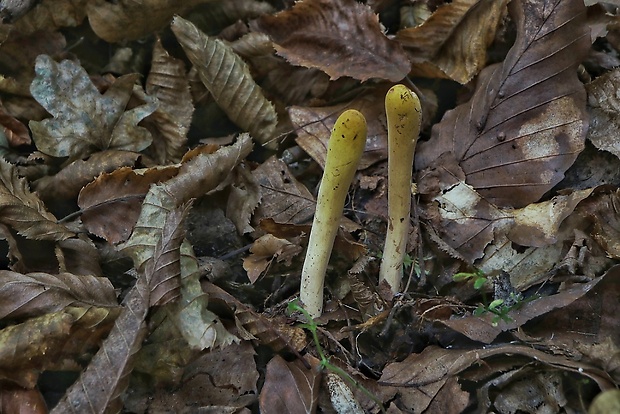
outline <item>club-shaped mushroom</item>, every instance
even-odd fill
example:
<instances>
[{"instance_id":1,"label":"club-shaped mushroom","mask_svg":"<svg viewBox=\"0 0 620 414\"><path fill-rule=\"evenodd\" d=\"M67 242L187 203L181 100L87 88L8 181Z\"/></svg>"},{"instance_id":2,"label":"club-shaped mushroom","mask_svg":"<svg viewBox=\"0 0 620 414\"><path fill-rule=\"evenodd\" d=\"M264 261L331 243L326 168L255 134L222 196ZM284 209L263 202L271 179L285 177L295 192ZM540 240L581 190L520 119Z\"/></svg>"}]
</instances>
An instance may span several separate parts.
<instances>
[{"instance_id":1,"label":"club-shaped mushroom","mask_svg":"<svg viewBox=\"0 0 620 414\"><path fill-rule=\"evenodd\" d=\"M398 84L392 87L386 94L385 102L388 131L388 226L380 269L379 282L384 281L388 283L393 294L399 293L403 270L403 263L406 252L407 242L410 225L411 193L413 158L421 123L421 106L418 96L413 92L403 85Z\"/></svg>"},{"instance_id":2,"label":"club-shaped mushroom","mask_svg":"<svg viewBox=\"0 0 620 414\"><path fill-rule=\"evenodd\" d=\"M327 154L323 176L319 189L315 214L309 239L308 247L302 271L300 293L300 299L304 307L314 319L322 314L324 279L334 242L339 226L347 194L365 146L367 131L366 121L363 115L357 110L347 110L339 116L332 130L328 145Z\"/></svg>"}]
</instances>

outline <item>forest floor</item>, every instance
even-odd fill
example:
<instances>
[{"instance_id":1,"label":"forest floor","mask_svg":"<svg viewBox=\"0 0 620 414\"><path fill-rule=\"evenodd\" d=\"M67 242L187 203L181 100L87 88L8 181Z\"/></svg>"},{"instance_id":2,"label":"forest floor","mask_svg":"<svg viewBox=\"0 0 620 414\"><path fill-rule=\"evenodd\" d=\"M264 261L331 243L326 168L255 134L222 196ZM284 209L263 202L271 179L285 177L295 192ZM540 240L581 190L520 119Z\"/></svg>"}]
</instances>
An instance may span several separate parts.
<instances>
[{"instance_id":1,"label":"forest floor","mask_svg":"<svg viewBox=\"0 0 620 414\"><path fill-rule=\"evenodd\" d=\"M620 99L620 22L615 1L575 0L303 0L83 1L5 2L0 8L0 159L0 223L2 258L0 274L0 412L257 413L620 413ZM332 222L335 236L317 237L330 260L325 272L308 248L308 238L321 222ZM332 169L333 157L350 156L352 182L334 183L347 174ZM340 191L345 203L317 213L332 187ZM393 112L389 94L396 90L403 106L419 100L421 106ZM396 270L383 272L391 256L390 243L396 243ZM307 281L312 278L325 283L313 294ZM396 199L406 204L404 217L395 212ZM396 226L404 226L403 240L395 240ZM416 152L411 166L405 147ZM395 145L397 135L410 140Z\"/></svg>"}]
</instances>

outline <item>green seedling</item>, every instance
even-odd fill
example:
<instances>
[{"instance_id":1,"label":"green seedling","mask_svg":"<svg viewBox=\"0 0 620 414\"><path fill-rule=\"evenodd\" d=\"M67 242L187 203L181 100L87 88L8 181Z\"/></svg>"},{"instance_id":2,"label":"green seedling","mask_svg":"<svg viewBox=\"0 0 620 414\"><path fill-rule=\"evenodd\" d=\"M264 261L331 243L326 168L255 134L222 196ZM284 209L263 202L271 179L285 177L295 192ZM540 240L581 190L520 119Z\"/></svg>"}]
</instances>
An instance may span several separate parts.
<instances>
[{"instance_id":1,"label":"green seedling","mask_svg":"<svg viewBox=\"0 0 620 414\"><path fill-rule=\"evenodd\" d=\"M455 282L459 282L464 281L473 280L473 285L476 290L480 290L488 281L486 274L480 270L477 269L473 272L462 272L454 274L452 278Z\"/></svg>"},{"instance_id":2,"label":"green seedling","mask_svg":"<svg viewBox=\"0 0 620 414\"><path fill-rule=\"evenodd\" d=\"M320 344L317 331L318 329L318 325L307 310L302 307L297 301L293 301L288 304L288 311L291 313L296 312L300 312L304 317L307 322L300 325L301 327L310 331L320 360L319 365L321 370L327 369L337 375L343 380L347 382L352 386L358 389L375 402L380 409L382 413L385 413L381 400L372 393L352 377L345 371L332 363L325 354L321 345Z\"/></svg>"},{"instance_id":3,"label":"green seedling","mask_svg":"<svg viewBox=\"0 0 620 414\"><path fill-rule=\"evenodd\" d=\"M342 215L346 197L365 146L367 131L366 121L363 115L355 110L346 110L337 120L334 126L329 140L323 177L318 192L316 209L301 277L300 298L308 313L315 318L321 316L323 305L323 292L325 275Z\"/></svg>"},{"instance_id":4,"label":"green seedling","mask_svg":"<svg viewBox=\"0 0 620 414\"><path fill-rule=\"evenodd\" d=\"M410 226L411 197L413 158L421 123L421 108L418 96L406 87L400 84L392 87L386 94L385 103L388 132L388 225L379 276L379 282L386 281L394 295L400 291L403 272L403 263L405 257Z\"/></svg>"}]
</instances>

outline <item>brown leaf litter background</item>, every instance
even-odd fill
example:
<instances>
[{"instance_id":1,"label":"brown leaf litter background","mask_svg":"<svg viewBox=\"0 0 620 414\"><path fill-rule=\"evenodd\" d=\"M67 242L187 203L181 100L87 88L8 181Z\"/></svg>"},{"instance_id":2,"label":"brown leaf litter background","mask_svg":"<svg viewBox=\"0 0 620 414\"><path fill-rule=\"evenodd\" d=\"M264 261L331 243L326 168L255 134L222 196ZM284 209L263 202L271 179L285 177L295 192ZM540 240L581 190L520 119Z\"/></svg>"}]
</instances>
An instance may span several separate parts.
<instances>
[{"instance_id":1,"label":"brown leaf litter background","mask_svg":"<svg viewBox=\"0 0 620 414\"><path fill-rule=\"evenodd\" d=\"M620 187L618 2L590 0L423 0L400 2L386 0L82 1L0 1L0 250L0 412L41 413L165 412L270 413L608 413L619 405ZM298 297L301 270L331 129L340 112L358 109L368 120L368 140L345 206L326 279L324 314L316 320L316 338L302 316L286 309ZM404 83L419 95L423 110L423 128L415 157L412 211L403 292L393 299L376 284L387 222L387 131L384 94L395 83Z\"/></svg>"}]
</instances>

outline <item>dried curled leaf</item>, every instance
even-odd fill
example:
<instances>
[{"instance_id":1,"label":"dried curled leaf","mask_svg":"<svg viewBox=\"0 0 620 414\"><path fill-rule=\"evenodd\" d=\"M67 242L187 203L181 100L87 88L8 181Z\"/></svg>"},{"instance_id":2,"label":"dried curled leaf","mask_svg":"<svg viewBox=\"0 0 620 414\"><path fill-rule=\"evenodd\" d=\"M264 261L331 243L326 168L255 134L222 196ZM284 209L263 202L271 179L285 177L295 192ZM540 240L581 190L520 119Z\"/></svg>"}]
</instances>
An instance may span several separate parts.
<instances>
[{"instance_id":1,"label":"dried curled leaf","mask_svg":"<svg viewBox=\"0 0 620 414\"><path fill-rule=\"evenodd\" d=\"M135 166L141 154L133 152L109 150L94 153L86 159L79 159L71 163L56 174L52 176L45 176L37 180L33 184L33 189L44 202L52 202L59 199L75 199L78 195L83 187L92 181L94 177L106 172L111 172L123 166Z\"/></svg>"},{"instance_id":2,"label":"dried curled leaf","mask_svg":"<svg viewBox=\"0 0 620 414\"><path fill-rule=\"evenodd\" d=\"M420 144L416 159L416 166L427 171L420 174L420 185L430 169L442 170L443 166L437 161L443 153L452 153L465 175L465 181L490 202L498 206L521 207L534 202L561 180L583 147L588 124L585 108L585 91L576 74L576 68L590 48L590 33L585 21L586 11L582 1L529 0L521 2L511 2L509 8L517 26L518 34L516 41L502 64L488 67L480 75L475 93L470 101L446 113L442 121L434 128L430 141Z\"/></svg>"},{"instance_id":3,"label":"dried curled leaf","mask_svg":"<svg viewBox=\"0 0 620 414\"><path fill-rule=\"evenodd\" d=\"M620 112L620 102L618 92L620 88L620 69L619 68L602 75L586 86L588 93L588 107L591 117L591 124L588 134L588 138L598 149L608 151L620 158L620 144L617 138L620 132L617 120Z\"/></svg>"},{"instance_id":4,"label":"dried curled leaf","mask_svg":"<svg viewBox=\"0 0 620 414\"><path fill-rule=\"evenodd\" d=\"M246 339L252 339L257 338L261 344L271 347L276 352L286 349L294 351L300 351L307 345L306 334L300 327L287 324L284 317L278 318L270 318L253 310L247 305L243 303L224 290L209 282L203 282L202 287L212 301L223 301L234 313L237 327L240 331L245 332Z\"/></svg>"},{"instance_id":5,"label":"dried curled leaf","mask_svg":"<svg viewBox=\"0 0 620 414\"><path fill-rule=\"evenodd\" d=\"M196 68L201 80L210 92L217 103L226 113L230 119L246 131L261 144L267 144L274 138L277 121L277 115L274 107L265 97L261 89L253 79L246 63L228 46L220 40L206 35L190 22L179 17L175 17L171 25L172 30L192 63Z\"/></svg>"},{"instance_id":6,"label":"dried curled leaf","mask_svg":"<svg viewBox=\"0 0 620 414\"><path fill-rule=\"evenodd\" d=\"M273 16L263 16L259 21L259 28L270 35L279 54L295 65L321 69L334 80L345 75L362 81L372 78L381 78L396 82L401 80L408 74L410 67L409 60L398 43L387 38L383 33L377 16L370 7L352 0L306 0L298 2L289 10L281 12Z\"/></svg>"},{"instance_id":7,"label":"dried curled leaf","mask_svg":"<svg viewBox=\"0 0 620 414\"><path fill-rule=\"evenodd\" d=\"M178 165L159 168L152 168L144 170L136 170L124 167L110 173L103 174L82 189L79 195L78 204L83 211L82 221L87 230L111 243L116 244L127 240L138 219L144 197L148 191L151 184L167 180L176 175L179 169Z\"/></svg>"},{"instance_id":8,"label":"dried curled leaf","mask_svg":"<svg viewBox=\"0 0 620 414\"><path fill-rule=\"evenodd\" d=\"M42 240L53 240L57 241L66 239L75 235L72 231L57 222L56 218L46 210L44 205L40 199L28 189L28 185L26 180L17 176L16 169L4 159L0 159L0 222L14 229L19 234L29 239Z\"/></svg>"},{"instance_id":9,"label":"dried curled leaf","mask_svg":"<svg viewBox=\"0 0 620 414\"><path fill-rule=\"evenodd\" d=\"M226 209L226 215L234 224L239 234L249 233L254 230L250 225L252 214L258 205L261 197L260 187L258 181L255 177L249 170L250 169L242 164L234 170L234 181L230 187L230 193Z\"/></svg>"},{"instance_id":10,"label":"dried curled leaf","mask_svg":"<svg viewBox=\"0 0 620 414\"><path fill-rule=\"evenodd\" d=\"M243 259L243 267L246 271L249 279L253 285L259 277L271 264L276 259L278 262L287 261L290 266L291 259L302 251L301 246L292 243L285 239L277 238L270 234L265 234L255 241L250 249L251 254Z\"/></svg>"},{"instance_id":11,"label":"dried curled leaf","mask_svg":"<svg viewBox=\"0 0 620 414\"><path fill-rule=\"evenodd\" d=\"M134 40L148 35L163 28L175 14L182 14L197 5L204 3L212 2L214 0L188 0L181 2L174 0L157 0L119 1L94 0L87 2L86 9L90 25L98 36L110 43L126 40Z\"/></svg>"},{"instance_id":12,"label":"dried curled leaf","mask_svg":"<svg viewBox=\"0 0 620 414\"><path fill-rule=\"evenodd\" d=\"M34 387L39 372L46 369L63 369L62 364L64 360L80 358L97 346L103 337L108 334L113 322L120 312L119 308L103 308L89 307L85 308L69 307L58 312L52 313L29 319L23 323L6 327L0 331L0 375L28 388Z\"/></svg>"},{"instance_id":13,"label":"dried curled leaf","mask_svg":"<svg viewBox=\"0 0 620 414\"><path fill-rule=\"evenodd\" d=\"M439 77L446 77L463 84L469 82L486 64L488 47L494 39L497 28L505 11L508 0L455 0L440 7L421 25L399 31L395 37L411 57L413 74L420 76Z\"/></svg>"},{"instance_id":14,"label":"dried curled leaf","mask_svg":"<svg viewBox=\"0 0 620 414\"><path fill-rule=\"evenodd\" d=\"M234 342L239 342L238 338L228 332L215 314L206 309L209 297L203 290L199 279L201 274L197 260L194 255L190 242L184 241L181 247L181 297L176 305L173 315L184 338L192 348L200 350L218 347L224 347Z\"/></svg>"},{"instance_id":15,"label":"dried curled leaf","mask_svg":"<svg viewBox=\"0 0 620 414\"><path fill-rule=\"evenodd\" d=\"M157 100L147 97L147 104L125 111L138 75L126 75L118 78L102 96L83 68L72 61L67 60L57 63L45 54L37 57L35 69L36 75L30 87L31 94L54 118L41 121L30 121L29 125L35 142L40 151L52 156L77 158L99 150L114 149L132 151L140 151L149 146L152 138L149 132L136 124L157 109Z\"/></svg>"},{"instance_id":16,"label":"dried curled leaf","mask_svg":"<svg viewBox=\"0 0 620 414\"><path fill-rule=\"evenodd\" d=\"M161 228L162 224L158 220L177 206L196 198L217 187L236 165L251 152L252 142L248 135L244 133L235 144L220 149L214 153L207 154L197 151L193 151L190 156L185 158L178 175L151 189L144 200L143 207L131 238L120 247L134 260L134 265L138 270L151 257L156 241L153 237L153 229Z\"/></svg>"},{"instance_id":17,"label":"dried curled leaf","mask_svg":"<svg viewBox=\"0 0 620 414\"><path fill-rule=\"evenodd\" d=\"M314 413L317 407L321 376L318 369L319 361L313 357L307 357L314 369L308 369L304 367L300 360L289 362L277 355L267 364L265 382L260 395L260 411L265 414L290 413Z\"/></svg>"},{"instance_id":18,"label":"dried curled leaf","mask_svg":"<svg viewBox=\"0 0 620 414\"><path fill-rule=\"evenodd\" d=\"M129 382L129 375L133 369L133 357L139 349L146 335L146 327L145 320L148 309L149 297L149 290L145 277L140 277L123 302L124 308L103 344L86 369L50 413L62 414L72 412L100 413L105 412L120 412L122 403L119 397L125 389Z\"/></svg>"},{"instance_id":19,"label":"dried curled leaf","mask_svg":"<svg viewBox=\"0 0 620 414\"><path fill-rule=\"evenodd\" d=\"M180 248L185 232L183 221L187 215L191 202L176 208L172 209L164 215L161 210L153 214L152 219L158 223L162 223L161 234L156 234L153 238L157 240L152 252L152 256L144 266L144 272L150 288L149 306L161 306L176 299L180 295L181 275ZM157 185L154 185L149 193L156 193ZM143 209L148 209L148 204L146 199Z\"/></svg>"},{"instance_id":20,"label":"dried curled leaf","mask_svg":"<svg viewBox=\"0 0 620 414\"><path fill-rule=\"evenodd\" d=\"M180 283L180 246L184 231L183 220L187 212L187 206L178 207L174 206L169 209L156 209L150 220L157 222L150 233L155 245L146 247L151 255L144 266L136 266L140 271L140 276L124 301L125 308L116 321L108 337L87 368L67 392L53 411L60 413L87 410L94 413L120 411L122 404L119 397L128 384L133 365L134 356L139 349L146 334L145 321L149 307L164 303L176 297ZM147 204L142 215L148 214L150 210ZM159 195L156 190L149 192L155 198Z\"/></svg>"},{"instance_id":21,"label":"dried curled leaf","mask_svg":"<svg viewBox=\"0 0 620 414\"><path fill-rule=\"evenodd\" d=\"M153 145L157 153L160 163L179 162L186 149L187 135L194 110L188 80L183 61L171 57L158 39L154 45L151 67L145 86L146 93L157 98L160 104L156 111L148 117L147 121L152 122Z\"/></svg>"},{"instance_id":22,"label":"dried curled leaf","mask_svg":"<svg viewBox=\"0 0 620 414\"><path fill-rule=\"evenodd\" d=\"M51 274L39 273L22 274L6 270L0 272L0 319L8 318L12 319L36 316L41 314L59 311L68 306L86 306L110 307L117 306L116 294L113 286L108 278L91 276L79 276L68 273Z\"/></svg>"}]
</instances>

